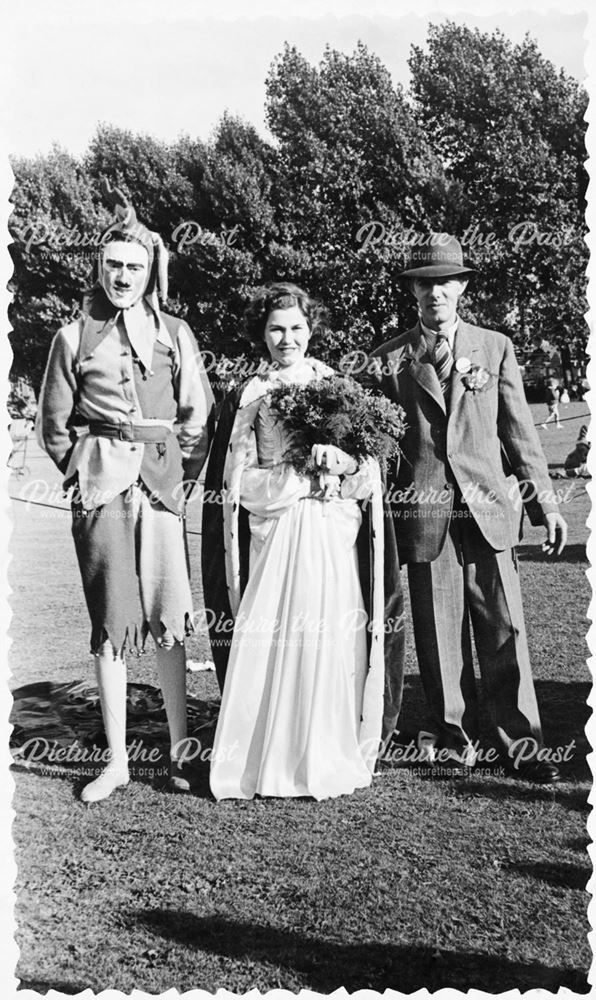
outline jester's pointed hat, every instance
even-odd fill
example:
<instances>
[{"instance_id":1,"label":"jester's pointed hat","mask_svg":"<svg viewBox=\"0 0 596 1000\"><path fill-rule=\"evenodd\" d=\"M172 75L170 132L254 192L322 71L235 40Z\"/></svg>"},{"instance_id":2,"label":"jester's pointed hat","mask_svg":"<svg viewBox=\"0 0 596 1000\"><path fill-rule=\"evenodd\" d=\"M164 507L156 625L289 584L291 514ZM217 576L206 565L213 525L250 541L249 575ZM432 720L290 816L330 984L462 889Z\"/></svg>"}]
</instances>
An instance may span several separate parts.
<instances>
[{"instance_id":1,"label":"jester's pointed hat","mask_svg":"<svg viewBox=\"0 0 596 1000\"><path fill-rule=\"evenodd\" d=\"M102 179L100 189L107 203L114 209L115 219L102 235L102 245L119 240L138 243L146 249L149 259L149 274L144 296L155 311L159 311L159 299L163 302L167 299L168 283L168 253L160 235L151 231L138 221L135 210L119 188L112 188L107 180ZM100 262L99 258L95 260L93 277L95 285L99 284L99 270Z\"/></svg>"}]
</instances>

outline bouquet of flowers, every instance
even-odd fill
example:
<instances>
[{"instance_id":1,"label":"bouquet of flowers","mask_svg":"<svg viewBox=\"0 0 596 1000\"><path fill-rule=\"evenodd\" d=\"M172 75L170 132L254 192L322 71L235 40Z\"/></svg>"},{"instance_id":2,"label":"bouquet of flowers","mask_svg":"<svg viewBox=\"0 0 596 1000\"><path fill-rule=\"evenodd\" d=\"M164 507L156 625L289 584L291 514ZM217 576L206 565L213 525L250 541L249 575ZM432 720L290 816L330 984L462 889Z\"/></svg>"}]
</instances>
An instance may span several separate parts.
<instances>
[{"instance_id":1,"label":"bouquet of flowers","mask_svg":"<svg viewBox=\"0 0 596 1000\"><path fill-rule=\"evenodd\" d=\"M273 417L282 424L290 442L282 457L301 474L310 475L317 471L310 453L314 444L332 444L360 461L369 456L378 460L383 467L400 453L399 442L405 431L404 410L383 397L377 397L347 376L335 375L303 384L281 384L272 390L268 405Z\"/></svg>"}]
</instances>

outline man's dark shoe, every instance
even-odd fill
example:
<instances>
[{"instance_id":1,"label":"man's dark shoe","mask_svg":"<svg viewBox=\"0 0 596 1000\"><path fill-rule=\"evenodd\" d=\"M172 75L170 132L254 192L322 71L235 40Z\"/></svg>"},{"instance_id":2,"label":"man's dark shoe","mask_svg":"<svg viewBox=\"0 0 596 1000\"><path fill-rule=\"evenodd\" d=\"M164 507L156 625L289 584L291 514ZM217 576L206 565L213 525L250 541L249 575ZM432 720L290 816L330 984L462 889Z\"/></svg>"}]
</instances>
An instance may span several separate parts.
<instances>
[{"instance_id":1,"label":"man's dark shoe","mask_svg":"<svg viewBox=\"0 0 596 1000\"><path fill-rule=\"evenodd\" d=\"M406 747L413 743L415 746L417 738L417 732L405 730L394 730L389 737L386 743L387 746L395 746Z\"/></svg>"},{"instance_id":2,"label":"man's dark shoe","mask_svg":"<svg viewBox=\"0 0 596 1000\"><path fill-rule=\"evenodd\" d=\"M555 765L547 761L536 760L526 762L519 767L515 767L512 762L505 759L503 762L504 768L508 776L527 781L542 784L556 784L563 780L559 770Z\"/></svg>"},{"instance_id":3,"label":"man's dark shoe","mask_svg":"<svg viewBox=\"0 0 596 1000\"><path fill-rule=\"evenodd\" d=\"M378 757L376 769L380 772L399 767L409 766L416 758L416 734L404 731L394 731L390 736L386 738Z\"/></svg>"}]
</instances>

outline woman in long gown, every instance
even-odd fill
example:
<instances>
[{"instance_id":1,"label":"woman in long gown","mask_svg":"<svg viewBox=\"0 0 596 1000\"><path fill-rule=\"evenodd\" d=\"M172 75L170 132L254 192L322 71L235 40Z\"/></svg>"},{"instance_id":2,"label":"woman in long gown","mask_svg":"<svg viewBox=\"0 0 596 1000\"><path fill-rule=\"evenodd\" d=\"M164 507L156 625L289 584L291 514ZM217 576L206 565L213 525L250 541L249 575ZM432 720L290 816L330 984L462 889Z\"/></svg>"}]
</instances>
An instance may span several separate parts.
<instances>
[{"instance_id":1,"label":"woman in long gown","mask_svg":"<svg viewBox=\"0 0 596 1000\"><path fill-rule=\"evenodd\" d=\"M203 550L205 598L213 651L223 692L211 760L210 785L216 799L260 796L311 796L317 799L346 794L369 784L381 742L384 678L383 651L383 519L379 466L370 458L359 464L352 456L324 442L312 449L320 474L316 477L301 475L282 459L288 443L280 424L273 421L266 401L271 390L282 382L304 383L334 374L331 368L305 355L321 317L319 306L297 287L286 283L264 287L248 309L250 331L264 341L271 360L227 403L215 441L206 483ZM212 566L224 562L226 594L218 596ZM359 572L365 574L369 609L364 602ZM215 521L221 533L222 545L213 547ZM363 512L360 501L365 501L366 538L361 538ZM248 545L243 542L245 520L249 526Z\"/></svg>"}]
</instances>

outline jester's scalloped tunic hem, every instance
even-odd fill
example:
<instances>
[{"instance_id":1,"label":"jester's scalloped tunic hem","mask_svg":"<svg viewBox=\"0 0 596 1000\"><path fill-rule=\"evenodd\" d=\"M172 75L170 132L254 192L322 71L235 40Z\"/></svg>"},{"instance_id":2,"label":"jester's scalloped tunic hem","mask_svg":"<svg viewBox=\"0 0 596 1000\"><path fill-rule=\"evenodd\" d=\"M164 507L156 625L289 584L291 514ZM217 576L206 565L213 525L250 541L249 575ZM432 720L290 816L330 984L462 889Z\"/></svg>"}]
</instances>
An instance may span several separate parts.
<instances>
[{"instance_id":1,"label":"jester's scalloped tunic hem","mask_svg":"<svg viewBox=\"0 0 596 1000\"><path fill-rule=\"evenodd\" d=\"M127 624L123 635L120 633L108 632L104 625L93 628L90 641L90 654L94 656L99 655L105 643L109 642L114 653L130 654L141 657L146 651L146 641L150 633L157 647L162 645L166 648L170 648L172 644L183 644L186 638L193 634L195 630L192 615L186 614L182 632L178 627L172 628L167 622L161 621L152 623L145 620L140 626L135 623Z\"/></svg>"}]
</instances>

